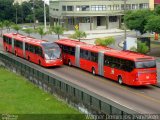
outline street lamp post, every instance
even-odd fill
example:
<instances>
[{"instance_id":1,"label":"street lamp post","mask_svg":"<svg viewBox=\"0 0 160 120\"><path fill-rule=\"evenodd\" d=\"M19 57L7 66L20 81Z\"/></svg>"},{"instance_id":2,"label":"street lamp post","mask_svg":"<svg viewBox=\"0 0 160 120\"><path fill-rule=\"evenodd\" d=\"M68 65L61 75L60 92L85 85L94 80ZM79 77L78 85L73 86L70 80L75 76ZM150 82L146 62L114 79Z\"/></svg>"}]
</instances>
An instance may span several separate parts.
<instances>
[{"instance_id":1,"label":"street lamp post","mask_svg":"<svg viewBox=\"0 0 160 120\"><path fill-rule=\"evenodd\" d=\"M127 37L126 30L126 26L124 22L124 38L126 41L126 35ZM126 12L126 1L128 0L124 0L124 15Z\"/></svg>"},{"instance_id":2,"label":"street lamp post","mask_svg":"<svg viewBox=\"0 0 160 120\"><path fill-rule=\"evenodd\" d=\"M44 31L47 31L46 24L46 9L45 4L45 0L44 1Z\"/></svg>"},{"instance_id":3,"label":"street lamp post","mask_svg":"<svg viewBox=\"0 0 160 120\"><path fill-rule=\"evenodd\" d=\"M17 17L18 17L17 12L17 5L16 8L16 25L18 20Z\"/></svg>"},{"instance_id":4,"label":"street lamp post","mask_svg":"<svg viewBox=\"0 0 160 120\"><path fill-rule=\"evenodd\" d=\"M35 23L36 22L35 18L36 20L35 15L35 0L33 0L33 13L34 25L34 30L35 28Z\"/></svg>"}]
</instances>

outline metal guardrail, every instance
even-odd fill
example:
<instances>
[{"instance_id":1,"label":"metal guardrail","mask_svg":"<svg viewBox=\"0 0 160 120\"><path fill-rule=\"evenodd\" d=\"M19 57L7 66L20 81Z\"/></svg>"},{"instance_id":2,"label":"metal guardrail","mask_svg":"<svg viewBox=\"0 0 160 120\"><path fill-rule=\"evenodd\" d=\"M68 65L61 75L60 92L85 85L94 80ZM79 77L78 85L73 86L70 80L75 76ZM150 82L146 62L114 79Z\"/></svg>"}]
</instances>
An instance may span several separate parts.
<instances>
[{"instance_id":1,"label":"metal guardrail","mask_svg":"<svg viewBox=\"0 0 160 120\"><path fill-rule=\"evenodd\" d=\"M34 67L34 65L32 64L26 64L20 60L14 58L6 53L0 52L0 60L5 66L6 67L13 71L14 71L24 76L32 82L37 85L41 88L53 94L55 94L64 99L69 103L70 103L76 107L82 107L82 106L87 109L89 113L95 114L99 114L118 115L127 115L138 114L137 112L126 107L103 97L103 96L98 95L88 90L70 82L60 77L50 73L46 71L40 67Z\"/></svg>"}]
</instances>

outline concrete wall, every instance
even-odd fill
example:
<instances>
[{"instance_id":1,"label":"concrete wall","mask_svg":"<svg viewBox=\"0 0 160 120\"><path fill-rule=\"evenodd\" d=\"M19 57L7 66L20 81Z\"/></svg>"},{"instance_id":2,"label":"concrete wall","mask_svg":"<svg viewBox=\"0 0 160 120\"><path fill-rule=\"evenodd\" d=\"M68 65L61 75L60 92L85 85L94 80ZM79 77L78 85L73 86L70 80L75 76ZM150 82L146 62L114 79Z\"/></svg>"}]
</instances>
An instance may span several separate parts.
<instances>
[{"instance_id":1,"label":"concrete wall","mask_svg":"<svg viewBox=\"0 0 160 120\"><path fill-rule=\"evenodd\" d=\"M89 24L91 23L79 23L79 30L86 31L86 30L90 30L90 27L94 26L93 25L93 23Z\"/></svg>"}]
</instances>

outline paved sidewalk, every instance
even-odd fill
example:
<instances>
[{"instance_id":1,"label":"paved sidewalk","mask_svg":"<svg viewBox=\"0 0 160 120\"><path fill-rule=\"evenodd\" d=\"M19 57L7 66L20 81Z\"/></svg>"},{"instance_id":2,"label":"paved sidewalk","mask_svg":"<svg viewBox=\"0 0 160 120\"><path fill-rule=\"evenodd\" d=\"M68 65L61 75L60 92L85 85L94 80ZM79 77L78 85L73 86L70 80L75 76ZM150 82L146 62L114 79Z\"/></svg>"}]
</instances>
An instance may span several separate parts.
<instances>
[{"instance_id":1,"label":"paved sidewalk","mask_svg":"<svg viewBox=\"0 0 160 120\"><path fill-rule=\"evenodd\" d=\"M116 36L120 36L124 34L124 30L118 29L112 29L108 30L97 30L85 31L87 35L87 37L86 38L82 38L81 41L84 42L91 44L94 44L94 42L96 39L97 38L112 37ZM74 31L65 31L61 38L68 38L69 35L74 34Z\"/></svg>"}]
</instances>

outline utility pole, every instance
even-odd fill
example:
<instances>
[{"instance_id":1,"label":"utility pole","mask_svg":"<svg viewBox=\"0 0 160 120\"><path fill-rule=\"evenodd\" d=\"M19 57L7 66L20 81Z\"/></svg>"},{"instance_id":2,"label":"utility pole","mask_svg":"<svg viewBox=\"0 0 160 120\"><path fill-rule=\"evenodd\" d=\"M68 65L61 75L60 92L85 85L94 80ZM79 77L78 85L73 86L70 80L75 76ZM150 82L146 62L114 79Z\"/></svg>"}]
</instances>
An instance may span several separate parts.
<instances>
[{"instance_id":1,"label":"utility pole","mask_svg":"<svg viewBox=\"0 0 160 120\"><path fill-rule=\"evenodd\" d=\"M124 22L124 38L126 41L126 35L127 37L126 32L126 26ZM127 7L126 6L126 1L128 0L124 0L124 15L125 15Z\"/></svg>"},{"instance_id":2,"label":"utility pole","mask_svg":"<svg viewBox=\"0 0 160 120\"><path fill-rule=\"evenodd\" d=\"M17 16L18 18L17 11L17 5L16 7L16 25L17 23L18 19Z\"/></svg>"},{"instance_id":3,"label":"utility pole","mask_svg":"<svg viewBox=\"0 0 160 120\"><path fill-rule=\"evenodd\" d=\"M35 0L33 0L33 13L34 25L34 30L35 28L35 24L36 20L35 15Z\"/></svg>"},{"instance_id":4,"label":"utility pole","mask_svg":"<svg viewBox=\"0 0 160 120\"><path fill-rule=\"evenodd\" d=\"M44 31L46 32L47 31L46 24L46 9L45 4L45 0L44 1Z\"/></svg>"}]
</instances>

